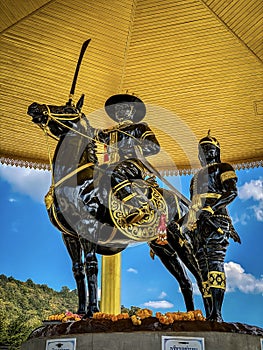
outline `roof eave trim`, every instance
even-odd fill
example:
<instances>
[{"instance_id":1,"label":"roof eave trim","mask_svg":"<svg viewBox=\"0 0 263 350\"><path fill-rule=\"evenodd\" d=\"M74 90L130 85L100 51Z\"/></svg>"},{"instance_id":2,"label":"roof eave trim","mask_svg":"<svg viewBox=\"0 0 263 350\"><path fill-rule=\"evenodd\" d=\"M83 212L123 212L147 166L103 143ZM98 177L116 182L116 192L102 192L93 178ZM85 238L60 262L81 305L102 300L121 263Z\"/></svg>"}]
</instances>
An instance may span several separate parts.
<instances>
[{"instance_id":1,"label":"roof eave trim","mask_svg":"<svg viewBox=\"0 0 263 350\"><path fill-rule=\"evenodd\" d=\"M5 157L1 157L0 160L1 164L9 165L19 167L31 168L32 169L46 170L50 171L50 166L49 164L30 161L19 160L7 158ZM195 174L200 168L187 168L185 169L175 169L177 170L169 169L161 169L160 171L161 175L166 176L187 175ZM263 160L259 160L257 161L240 163L236 164L232 164L235 170L241 170L253 168L263 167Z\"/></svg>"}]
</instances>

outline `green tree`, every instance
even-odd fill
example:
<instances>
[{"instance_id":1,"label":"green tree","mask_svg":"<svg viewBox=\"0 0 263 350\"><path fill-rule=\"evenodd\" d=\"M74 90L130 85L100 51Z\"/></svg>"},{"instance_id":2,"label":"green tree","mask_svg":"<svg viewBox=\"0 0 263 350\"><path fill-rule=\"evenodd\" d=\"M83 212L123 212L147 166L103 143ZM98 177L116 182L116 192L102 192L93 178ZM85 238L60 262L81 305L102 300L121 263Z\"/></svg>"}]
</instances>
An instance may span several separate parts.
<instances>
[{"instance_id":1,"label":"green tree","mask_svg":"<svg viewBox=\"0 0 263 350\"><path fill-rule=\"evenodd\" d=\"M76 290L72 291L67 287L62 287L61 292L57 292L45 285L41 285L35 284L30 278L25 282L17 280L12 277L6 277L3 273L0 277L0 345L8 345L10 350L18 350L20 347L22 342L26 341L29 335L33 330L41 325L43 320L47 319L49 315L64 312L67 310L74 312L78 304L78 300Z\"/></svg>"},{"instance_id":2,"label":"green tree","mask_svg":"<svg viewBox=\"0 0 263 350\"><path fill-rule=\"evenodd\" d=\"M129 315L130 316L135 315L138 310L140 310L140 308L135 306L131 306L131 308L128 308L122 305L121 306L121 312L124 313L128 313Z\"/></svg>"}]
</instances>

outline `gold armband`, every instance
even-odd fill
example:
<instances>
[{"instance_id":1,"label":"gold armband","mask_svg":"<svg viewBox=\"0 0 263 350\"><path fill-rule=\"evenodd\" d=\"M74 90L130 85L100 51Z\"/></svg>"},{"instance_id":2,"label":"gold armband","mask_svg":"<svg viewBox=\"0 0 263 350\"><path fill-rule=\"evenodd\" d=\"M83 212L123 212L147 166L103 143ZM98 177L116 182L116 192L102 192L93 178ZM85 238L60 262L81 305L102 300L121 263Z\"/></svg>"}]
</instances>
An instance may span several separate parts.
<instances>
[{"instance_id":1,"label":"gold armband","mask_svg":"<svg viewBox=\"0 0 263 350\"><path fill-rule=\"evenodd\" d=\"M202 210L205 210L211 213L211 214L215 214L214 213L213 209L209 206L202 208Z\"/></svg>"},{"instance_id":2,"label":"gold armband","mask_svg":"<svg viewBox=\"0 0 263 350\"><path fill-rule=\"evenodd\" d=\"M237 179L237 177L235 171L228 171L223 173L222 173L220 177L221 179L222 184L225 181L229 179Z\"/></svg>"}]
</instances>

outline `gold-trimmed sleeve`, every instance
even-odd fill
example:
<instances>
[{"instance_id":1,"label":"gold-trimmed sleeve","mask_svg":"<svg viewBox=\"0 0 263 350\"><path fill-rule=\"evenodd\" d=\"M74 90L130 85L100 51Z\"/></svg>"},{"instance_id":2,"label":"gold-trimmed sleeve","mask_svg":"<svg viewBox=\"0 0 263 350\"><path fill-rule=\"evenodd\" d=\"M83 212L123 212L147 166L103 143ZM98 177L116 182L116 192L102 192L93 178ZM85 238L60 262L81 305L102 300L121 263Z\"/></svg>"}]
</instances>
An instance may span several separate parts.
<instances>
[{"instance_id":1,"label":"gold-trimmed sleeve","mask_svg":"<svg viewBox=\"0 0 263 350\"><path fill-rule=\"evenodd\" d=\"M220 178L222 183L227 180L230 179L236 179L237 177L235 171L231 170L232 171L227 171L221 174Z\"/></svg>"},{"instance_id":2,"label":"gold-trimmed sleeve","mask_svg":"<svg viewBox=\"0 0 263 350\"><path fill-rule=\"evenodd\" d=\"M146 133L145 131L141 137L142 141L143 140L150 136L155 136L153 132L151 130L147 130Z\"/></svg>"},{"instance_id":3,"label":"gold-trimmed sleeve","mask_svg":"<svg viewBox=\"0 0 263 350\"><path fill-rule=\"evenodd\" d=\"M131 184L129 180L125 180L123 181L112 188L113 193L116 193L117 192L124 187L129 185Z\"/></svg>"}]
</instances>

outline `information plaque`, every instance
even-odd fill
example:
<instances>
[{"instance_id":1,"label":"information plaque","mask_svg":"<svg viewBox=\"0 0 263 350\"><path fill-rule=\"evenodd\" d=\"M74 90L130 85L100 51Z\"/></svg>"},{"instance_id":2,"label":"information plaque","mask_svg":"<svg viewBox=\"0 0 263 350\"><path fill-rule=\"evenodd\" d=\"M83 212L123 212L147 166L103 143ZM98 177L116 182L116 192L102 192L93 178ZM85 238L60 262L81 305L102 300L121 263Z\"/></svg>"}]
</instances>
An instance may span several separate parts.
<instances>
[{"instance_id":1,"label":"information plaque","mask_svg":"<svg viewBox=\"0 0 263 350\"><path fill-rule=\"evenodd\" d=\"M62 339L57 339L47 340L46 343L46 350L76 350L76 338L60 338Z\"/></svg>"},{"instance_id":2,"label":"information plaque","mask_svg":"<svg viewBox=\"0 0 263 350\"><path fill-rule=\"evenodd\" d=\"M204 339L205 338L188 337L168 336L162 336L162 350L205 350Z\"/></svg>"}]
</instances>

